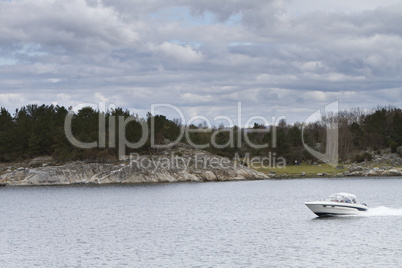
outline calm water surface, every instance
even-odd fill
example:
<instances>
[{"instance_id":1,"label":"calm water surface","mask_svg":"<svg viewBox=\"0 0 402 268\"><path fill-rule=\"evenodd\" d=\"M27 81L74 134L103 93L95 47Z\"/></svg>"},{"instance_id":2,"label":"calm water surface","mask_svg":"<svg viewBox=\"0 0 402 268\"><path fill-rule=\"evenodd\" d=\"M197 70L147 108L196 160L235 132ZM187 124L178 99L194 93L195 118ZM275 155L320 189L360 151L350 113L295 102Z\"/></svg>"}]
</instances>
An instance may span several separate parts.
<instances>
[{"instance_id":1,"label":"calm water surface","mask_svg":"<svg viewBox=\"0 0 402 268\"><path fill-rule=\"evenodd\" d=\"M316 179L174 184L50 187L0 187L0 267L64 267L117 267L127 265L133 267L379 267L402 267L402 178L321 179ZM305 206L304 202L323 198L334 192L350 192L356 194L360 200L367 203L372 209L367 215L330 218L318 218Z\"/></svg>"}]
</instances>

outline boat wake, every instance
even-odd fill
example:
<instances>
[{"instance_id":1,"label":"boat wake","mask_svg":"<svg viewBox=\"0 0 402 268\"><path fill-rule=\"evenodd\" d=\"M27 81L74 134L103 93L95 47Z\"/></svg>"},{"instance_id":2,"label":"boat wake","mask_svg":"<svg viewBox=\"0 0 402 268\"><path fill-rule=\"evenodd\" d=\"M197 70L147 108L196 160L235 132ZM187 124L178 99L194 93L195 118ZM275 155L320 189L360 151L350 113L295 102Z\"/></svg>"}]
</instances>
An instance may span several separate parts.
<instances>
[{"instance_id":1,"label":"boat wake","mask_svg":"<svg viewBox=\"0 0 402 268\"><path fill-rule=\"evenodd\" d=\"M391 208L383 206L378 206L380 207L369 208L367 212L361 214L358 216L365 216L369 217L374 216L402 216L402 208Z\"/></svg>"}]
</instances>

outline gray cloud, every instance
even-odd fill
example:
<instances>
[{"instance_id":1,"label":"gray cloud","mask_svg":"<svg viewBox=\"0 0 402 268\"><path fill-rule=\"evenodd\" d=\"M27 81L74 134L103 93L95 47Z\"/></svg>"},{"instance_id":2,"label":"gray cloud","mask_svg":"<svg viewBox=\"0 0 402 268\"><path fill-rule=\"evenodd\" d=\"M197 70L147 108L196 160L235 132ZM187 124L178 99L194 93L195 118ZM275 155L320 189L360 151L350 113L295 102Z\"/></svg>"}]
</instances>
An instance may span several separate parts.
<instances>
[{"instance_id":1,"label":"gray cloud","mask_svg":"<svg viewBox=\"0 0 402 268\"><path fill-rule=\"evenodd\" d=\"M248 115L279 116L285 114L290 122L304 120L310 113L335 100L339 100L341 108L349 108L358 106L371 107L379 105L402 105L401 83L402 65L402 30L401 3L379 7L371 0L368 8L353 8L352 12L319 8L294 12L295 2L274 0L270 1L221 1L219 5L212 1L129 1L90 1L76 0L67 2L41 1L0 1L0 105L12 110L28 103L52 103L68 106L86 102L106 101L145 115L152 103L169 103L183 109L187 116L198 114L213 117L222 114L236 116L237 102L241 101L244 113ZM307 1L312 5L319 2Z\"/></svg>"}]
</instances>

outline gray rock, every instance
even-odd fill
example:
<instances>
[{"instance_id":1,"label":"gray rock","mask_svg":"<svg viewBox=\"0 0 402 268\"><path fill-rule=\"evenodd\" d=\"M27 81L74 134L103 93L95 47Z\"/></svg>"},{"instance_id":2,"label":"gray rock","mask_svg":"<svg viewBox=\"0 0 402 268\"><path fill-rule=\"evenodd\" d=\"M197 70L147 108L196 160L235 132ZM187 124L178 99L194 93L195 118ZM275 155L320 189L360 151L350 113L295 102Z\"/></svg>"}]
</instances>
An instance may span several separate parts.
<instances>
[{"instance_id":1,"label":"gray rock","mask_svg":"<svg viewBox=\"0 0 402 268\"><path fill-rule=\"evenodd\" d=\"M369 176L374 176L383 175L383 172L378 168L374 168L370 170L369 171L367 174Z\"/></svg>"},{"instance_id":2,"label":"gray rock","mask_svg":"<svg viewBox=\"0 0 402 268\"><path fill-rule=\"evenodd\" d=\"M367 174L367 172L363 171L353 171L355 172L350 172L350 176L360 176L358 177L362 176L366 176Z\"/></svg>"},{"instance_id":3,"label":"gray rock","mask_svg":"<svg viewBox=\"0 0 402 268\"><path fill-rule=\"evenodd\" d=\"M39 167L45 165L43 164L48 164L53 162L55 160L50 156L42 156L32 159L29 163L29 167Z\"/></svg>"},{"instance_id":4,"label":"gray rock","mask_svg":"<svg viewBox=\"0 0 402 268\"><path fill-rule=\"evenodd\" d=\"M391 176L402 176L402 170L392 169L390 169L386 171L386 175Z\"/></svg>"},{"instance_id":5,"label":"gray rock","mask_svg":"<svg viewBox=\"0 0 402 268\"><path fill-rule=\"evenodd\" d=\"M364 170L363 167L359 166L353 166L355 167L351 167L349 170L349 172L353 173L354 172L359 171L363 171Z\"/></svg>"},{"instance_id":6,"label":"gray rock","mask_svg":"<svg viewBox=\"0 0 402 268\"><path fill-rule=\"evenodd\" d=\"M43 166L25 170L24 168L9 172L1 175L0 180L13 185L47 185L80 184L92 183L97 184L122 183L173 182L188 181L217 181L236 180L259 179L269 179L274 174L267 175L244 166L223 157L217 156L201 150L197 150L187 145L182 144L176 148L172 148L173 152L169 157L164 152L159 152L158 155L134 155L127 164L121 163L115 164L74 162L59 166ZM175 155L174 152L180 149L184 157Z\"/></svg>"}]
</instances>

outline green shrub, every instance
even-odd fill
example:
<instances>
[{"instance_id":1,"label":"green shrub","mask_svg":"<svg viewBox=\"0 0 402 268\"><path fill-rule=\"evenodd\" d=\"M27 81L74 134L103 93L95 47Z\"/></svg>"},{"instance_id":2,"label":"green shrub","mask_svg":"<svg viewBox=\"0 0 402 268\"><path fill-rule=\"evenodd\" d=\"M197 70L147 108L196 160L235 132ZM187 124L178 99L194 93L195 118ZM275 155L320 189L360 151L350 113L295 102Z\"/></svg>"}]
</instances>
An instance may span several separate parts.
<instances>
[{"instance_id":1,"label":"green shrub","mask_svg":"<svg viewBox=\"0 0 402 268\"><path fill-rule=\"evenodd\" d=\"M365 152L361 154L356 154L354 158L354 161L358 163L365 161L371 161L372 159L372 155L369 153L367 152Z\"/></svg>"},{"instance_id":2,"label":"green shrub","mask_svg":"<svg viewBox=\"0 0 402 268\"><path fill-rule=\"evenodd\" d=\"M398 144L397 143L392 141L393 142L390 142L391 153L396 153L397 151Z\"/></svg>"}]
</instances>

